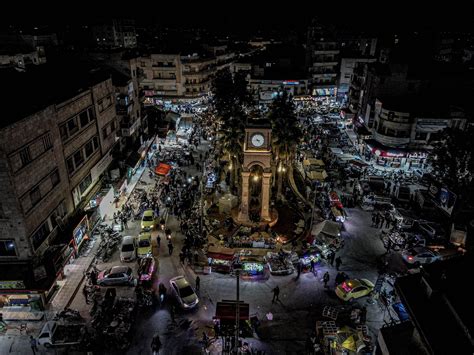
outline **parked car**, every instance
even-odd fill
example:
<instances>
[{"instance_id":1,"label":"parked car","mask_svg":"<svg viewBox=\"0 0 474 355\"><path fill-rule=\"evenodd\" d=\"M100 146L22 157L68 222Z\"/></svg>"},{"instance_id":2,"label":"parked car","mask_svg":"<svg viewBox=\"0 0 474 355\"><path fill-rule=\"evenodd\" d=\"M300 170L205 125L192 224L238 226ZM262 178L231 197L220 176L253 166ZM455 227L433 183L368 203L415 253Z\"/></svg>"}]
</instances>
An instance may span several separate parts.
<instances>
[{"instance_id":1,"label":"parked car","mask_svg":"<svg viewBox=\"0 0 474 355\"><path fill-rule=\"evenodd\" d=\"M118 285L131 285L133 282L132 268L125 266L115 266L105 270L99 273L97 282L101 286Z\"/></svg>"},{"instance_id":2,"label":"parked car","mask_svg":"<svg viewBox=\"0 0 474 355\"><path fill-rule=\"evenodd\" d=\"M43 326L39 335L37 339L37 343L46 347L46 348L55 347L63 347L67 346L78 345L81 341L82 328L86 327L84 324L61 324L56 321L48 321Z\"/></svg>"},{"instance_id":3,"label":"parked car","mask_svg":"<svg viewBox=\"0 0 474 355\"><path fill-rule=\"evenodd\" d=\"M136 258L136 254L135 239L133 236L124 236L122 240L120 251L120 258L122 262L131 261L132 261Z\"/></svg>"},{"instance_id":4,"label":"parked car","mask_svg":"<svg viewBox=\"0 0 474 355\"><path fill-rule=\"evenodd\" d=\"M341 284L336 287L335 293L341 300L346 301L351 301L358 298L368 295L372 292L374 288L374 284L370 281L366 279L353 279L345 281Z\"/></svg>"},{"instance_id":5,"label":"parked car","mask_svg":"<svg viewBox=\"0 0 474 355\"><path fill-rule=\"evenodd\" d=\"M155 270L155 258L151 257L140 258L138 272L138 277L140 282L151 281Z\"/></svg>"},{"instance_id":6,"label":"parked car","mask_svg":"<svg viewBox=\"0 0 474 355\"><path fill-rule=\"evenodd\" d=\"M140 233L137 239L137 256L140 258L152 256L152 250L151 233L147 231L143 232L140 232Z\"/></svg>"},{"instance_id":7,"label":"parked car","mask_svg":"<svg viewBox=\"0 0 474 355\"><path fill-rule=\"evenodd\" d=\"M152 230L155 226L155 215L154 211L150 209L151 210L145 210L143 213L142 219L141 222L141 230L148 229Z\"/></svg>"},{"instance_id":8,"label":"parked car","mask_svg":"<svg viewBox=\"0 0 474 355\"><path fill-rule=\"evenodd\" d=\"M402 253L402 257L405 262L412 265L428 264L440 259L440 255L434 251L425 247L415 247L410 249L404 250Z\"/></svg>"},{"instance_id":9,"label":"parked car","mask_svg":"<svg viewBox=\"0 0 474 355\"><path fill-rule=\"evenodd\" d=\"M178 301L183 309L190 309L194 307L199 303L199 299L194 290L184 276L178 276L170 279L170 284L172 291L176 296Z\"/></svg>"}]
</instances>

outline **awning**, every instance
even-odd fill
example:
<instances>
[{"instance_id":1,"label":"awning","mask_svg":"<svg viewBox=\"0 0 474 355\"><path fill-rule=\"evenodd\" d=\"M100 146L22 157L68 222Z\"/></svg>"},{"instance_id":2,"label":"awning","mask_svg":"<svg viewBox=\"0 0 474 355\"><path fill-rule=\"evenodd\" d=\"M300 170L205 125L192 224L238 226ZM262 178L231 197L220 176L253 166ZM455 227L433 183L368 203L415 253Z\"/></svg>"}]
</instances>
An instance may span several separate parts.
<instances>
[{"instance_id":1,"label":"awning","mask_svg":"<svg viewBox=\"0 0 474 355\"><path fill-rule=\"evenodd\" d=\"M160 163L155 169L156 174L160 175L165 176L168 174L171 169L171 166L167 164L163 163Z\"/></svg>"},{"instance_id":2,"label":"awning","mask_svg":"<svg viewBox=\"0 0 474 355\"><path fill-rule=\"evenodd\" d=\"M322 233L327 234L327 235L336 237L339 235L341 228L339 223L328 220L326 220L316 225L312 228L312 235L317 236Z\"/></svg>"},{"instance_id":3,"label":"awning","mask_svg":"<svg viewBox=\"0 0 474 355\"><path fill-rule=\"evenodd\" d=\"M325 170L320 170L322 171L311 171L306 173L307 178L311 180L313 180L324 181L328 176Z\"/></svg>"},{"instance_id":4,"label":"awning","mask_svg":"<svg viewBox=\"0 0 474 355\"><path fill-rule=\"evenodd\" d=\"M237 305L236 301L224 301L222 302L217 302L216 309L215 318L222 320L231 320L235 321L236 317L236 305ZM249 304L241 301L239 305L239 320L249 320Z\"/></svg>"}]
</instances>

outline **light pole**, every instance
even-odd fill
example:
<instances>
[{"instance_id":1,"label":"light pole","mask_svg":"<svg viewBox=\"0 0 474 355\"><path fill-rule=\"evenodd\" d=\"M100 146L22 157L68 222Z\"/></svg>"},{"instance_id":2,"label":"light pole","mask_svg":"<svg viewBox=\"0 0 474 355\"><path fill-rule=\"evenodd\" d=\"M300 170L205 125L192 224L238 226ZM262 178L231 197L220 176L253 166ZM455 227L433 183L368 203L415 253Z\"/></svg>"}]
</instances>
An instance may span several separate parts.
<instances>
[{"instance_id":1,"label":"light pole","mask_svg":"<svg viewBox=\"0 0 474 355\"><path fill-rule=\"evenodd\" d=\"M239 327L240 309L239 310L240 302L239 282L240 280L240 273L242 266L241 264L234 264L234 269L236 273L236 282L237 280L236 287L236 320L235 329L236 327L235 336L235 342L234 353L237 354L239 353L239 336L240 331Z\"/></svg>"}]
</instances>

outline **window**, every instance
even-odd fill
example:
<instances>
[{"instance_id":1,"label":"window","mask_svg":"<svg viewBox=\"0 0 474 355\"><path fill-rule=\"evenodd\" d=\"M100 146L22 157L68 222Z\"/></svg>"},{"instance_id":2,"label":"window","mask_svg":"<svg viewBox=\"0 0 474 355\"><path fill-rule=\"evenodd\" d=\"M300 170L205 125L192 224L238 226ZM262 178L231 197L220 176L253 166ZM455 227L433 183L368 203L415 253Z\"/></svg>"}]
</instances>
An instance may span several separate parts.
<instances>
[{"instance_id":1,"label":"window","mask_svg":"<svg viewBox=\"0 0 474 355\"><path fill-rule=\"evenodd\" d=\"M51 140L51 137L49 133L42 137L44 149L45 151L53 147Z\"/></svg>"},{"instance_id":2,"label":"window","mask_svg":"<svg viewBox=\"0 0 474 355\"><path fill-rule=\"evenodd\" d=\"M111 132L115 131L116 127L116 125L115 121L112 121L110 127L111 125Z\"/></svg>"},{"instance_id":3,"label":"window","mask_svg":"<svg viewBox=\"0 0 474 355\"><path fill-rule=\"evenodd\" d=\"M0 219L5 219L6 217L1 201L0 203Z\"/></svg>"},{"instance_id":4,"label":"window","mask_svg":"<svg viewBox=\"0 0 474 355\"><path fill-rule=\"evenodd\" d=\"M87 126L90 121L89 118L88 113L87 111L83 111L83 112L79 114L79 119L81 127L82 128L86 126Z\"/></svg>"},{"instance_id":5,"label":"window","mask_svg":"<svg viewBox=\"0 0 474 355\"><path fill-rule=\"evenodd\" d=\"M15 243L13 239L7 239L3 240L0 240L0 257L16 257L17 255L16 250Z\"/></svg>"},{"instance_id":6,"label":"window","mask_svg":"<svg viewBox=\"0 0 474 355\"><path fill-rule=\"evenodd\" d=\"M86 159L90 156L91 156L94 151L93 143L91 139L85 146L85 155Z\"/></svg>"},{"instance_id":7,"label":"window","mask_svg":"<svg viewBox=\"0 0 474 355\"><path fill-rule=\"evenodd\" d=\"M58 170L55 170L54 172L50 174L51 182L53 187L59 184L60 180L60 178Z\"/></svg>"},{"instance_id":8,"label":"window","mask_svg":"<svg viewBox=\"0 0 474 355\"><path fill-rule=\"evenodd\" d=\"M75 153L74 154L74 163L76 168L77 168L84 162L84 158L82 150L80 150Z\"/></svg>"},{"instance_id":9,"label":"window","mask_svg":"<svg viewBox=\"0 0 474 355\"><path fill-rule=\"evenodd\" d=\"M23 166L27 165L32 160L30 154L29 147L26 147L20 151L20 158Z\"/></svg>"},{"instance_id":10,"label":"window","mask_svg":"<svg viewBox=\"0 0 474 355\"><path fill-rule=\"evenodd\" d=\"M79 188L82 195L88 188L91 185L92 181L91 175L90 174L79 184Z\"/></svg>"},{"instance_id":11,"label":"window","mask_svg":"<svg viewBox=\"0 0 474 355\"><path fill-rule=\"evenodd\" d=\"M98 139L97 137L93 137L92 142L94 150L98 149L99 146Z\"/></svg>"},{"instance_id":12,"label":"window","mask_svg":"<svg viewBox=\"0 0 474 355\"><path fill-rule=\"evenodd\" d=\"M71 158L67 159L67 165L68 173L71 174L73 173L75 169L74 164L72 156Z\"/></svg>"},{"instance_id":13,"label":"window","mask_svg":"<svg viewBox=\"0 0 474 355\"><path fill-rule=\"evenodd\" d=\"M416 132L415 140L426 140L427 138L427 133L425 132Z\"/></svg>"},{"instance_id":14,"label":"window","mask_svg":"<svg viewBox=\"0 0 474 355\"><path fill-rule=\"evenodd\" d=\"M31 238L32 240L33 246L35 250L40 247L42 243L46 240L51 231L50 229L47 221L45 221L32 236Z\"/></svg>"},{"instance_id":15,"label":"window","mask_svg":"<svg viewBox=\"0 0 474 355\"><path fill-rule=\"evenodd\" d=\"M102 131L103 139L106 139L107 135L108 137L107 129L108 127L107 126L103 128Z\"/></svg>"},{"instance_id":16,"label":"window","mask_svg":"<svg viewBox=\"0 0 474 355\"><path fill-rule=\"evenodd\" d=\"M30 192L30 197L32 206L35 206L41 199L41 193L38 185L37 187L33 188Z\"/></svg>"},{"instance_id":17,"label":"window","mask_svg":"<svg viewBox=\"0 0 474 355\"><path fill-rule=\"evenodd\" d=\"M69 120L66 125L68 130L68 135L71 136L78 131L79 128L76 121L76 117L73 117L75 118Z\"/></svg>"}]
</instances>

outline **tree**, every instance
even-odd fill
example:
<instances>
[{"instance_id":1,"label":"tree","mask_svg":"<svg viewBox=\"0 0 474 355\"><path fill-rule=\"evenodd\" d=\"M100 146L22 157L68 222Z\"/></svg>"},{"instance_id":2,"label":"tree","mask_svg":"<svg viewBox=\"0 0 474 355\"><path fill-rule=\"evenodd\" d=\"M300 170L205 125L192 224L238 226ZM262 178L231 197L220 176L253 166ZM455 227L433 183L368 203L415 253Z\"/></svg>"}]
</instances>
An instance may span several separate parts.
<instances>
[{"instance_id":1,"label":"tree","mask_svg":"<svg viewBox=\"0 0 474 355\"><path fill-rule=\"evenodd\" d=\"M433 174L438 180L444 184L451 190L457 194L473 194L472 180L474 172L474 145L471 143L474 136L474 127L470 126L464 130L449 128L445 129L442 134L442 139L436 144L428 159L433 168Z\"/></svg>"},{"instance_id":2,"label":"tree","mask_svg":"<svg viewBox=\"0 0 474 355\"><path fill-rule=\"evenodd\" d=\"M234 188L238 173L239 168L242 162L242 150L245 134L246 113L252 102L251 96L247 89L247 83L243 74L239 73L232 75L229 69L225 69L218 72L214 78L212 86L213 98L212 102L216 115L219 119L221 128L220 131L222 141L223 152L229 159L230 165L232 169L231 187Z\"/></svg>"},{"instance_id":3,"label":"tree","mask_svg":"<svg viewBox=\"0 0 474 355\"><path fill-rule=\"evenodd\" d=\"M292 163L296 150L297 145L301 137L302 132L299 126L291 96L283 89L274 100L270 109L269 116L272 126L272 144L275 155L276 163L278 167L277 182L278 189L277 198L281 200L282 179L287 176L286 173L288 172L292 173Z\"/></svg>"}]
</instances>

